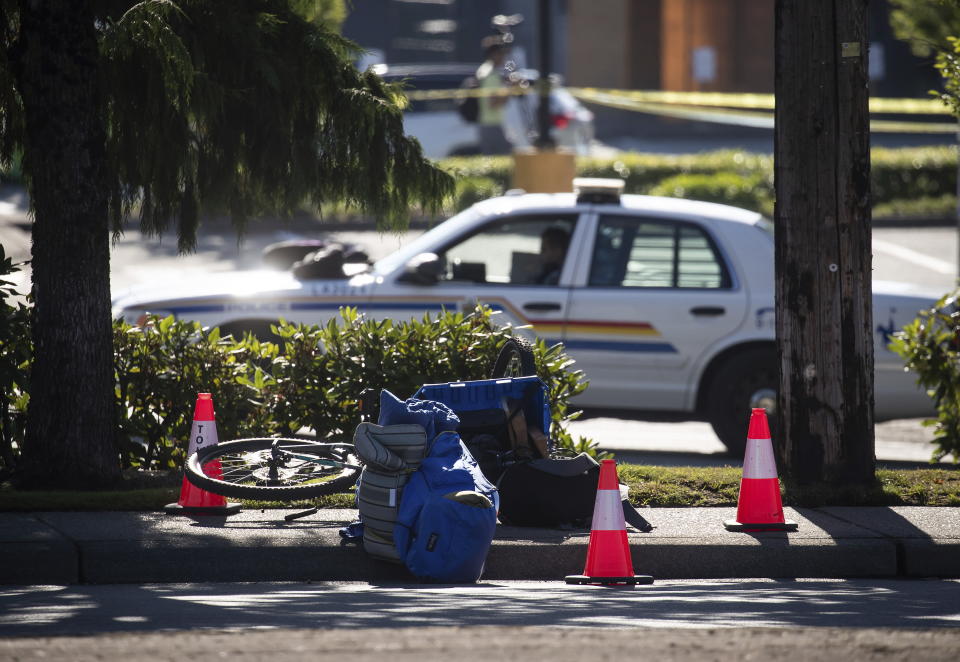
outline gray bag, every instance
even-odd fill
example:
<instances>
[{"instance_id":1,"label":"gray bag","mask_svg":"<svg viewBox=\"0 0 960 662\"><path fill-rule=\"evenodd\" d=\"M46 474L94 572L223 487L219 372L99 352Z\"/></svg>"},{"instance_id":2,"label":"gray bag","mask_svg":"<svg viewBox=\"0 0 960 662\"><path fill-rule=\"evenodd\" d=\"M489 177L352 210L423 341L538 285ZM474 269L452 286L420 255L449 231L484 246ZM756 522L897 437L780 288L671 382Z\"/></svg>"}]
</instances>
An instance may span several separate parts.
<instances>
[{"instance_id":1,"label":"gray bag","mask_svg":"<svg viewBox=\"0 0 960 662\"><path fill-rule=\"evenodd\" d=\"M401 562L394 543L393 532L404 486L423 460L427 445L426 433L422 425L406 424L383 426L364 422L357 426L354 436L354 443L357 454L365 463L357 487L357 504L363 528L363 546L367 553L377 558L395 562Z\"/></svg>"}]
</instances>

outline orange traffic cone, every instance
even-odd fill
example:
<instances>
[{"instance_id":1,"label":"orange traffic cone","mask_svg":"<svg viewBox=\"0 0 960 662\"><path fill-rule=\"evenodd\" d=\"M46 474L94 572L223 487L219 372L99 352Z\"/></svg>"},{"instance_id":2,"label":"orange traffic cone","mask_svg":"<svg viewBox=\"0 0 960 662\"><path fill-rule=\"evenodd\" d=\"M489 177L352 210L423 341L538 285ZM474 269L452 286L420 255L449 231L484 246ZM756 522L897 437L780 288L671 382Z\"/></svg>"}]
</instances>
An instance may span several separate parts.
<instances>
[{"instance_id":1,"label":"orange traffic cone","mask_svg":"<svg viewBox=\"0 0 960 662\"><path fill-rule=\"evenodd\" d=\"M780 488L773 451L772 442L765 408L754 408L750 419L741 485L739 494L736 520L726 520L723 525L730 531L796 531L798 526L796 522L785 520L781 501Z\"/></svg>"},{"instance_id":2,"label":"orange traffic cone","mask_svg":"<svg viewBox=\"0 0 960 662\"><path fill-rule=\"evenodd\" d=\"M586 562L583 574L564 577L567 584L650 584L654 581L651 575L634 575L614 459L602 460Z\"/></svg>"},{"instance_id":3,"label":"orange traffic cone","mask_svg":"<svg viewBox=\"0 0 960 662\"><path fill-rule=\"evenodd\" d=\"M168 514L218 515L229 515L239 512L240 504L227 502L225 497L208 492L194 485L184 476L179 500L175 503L167 504L164 509ZM197 451L199 447L218 443L218 439L214 413L212 397L210 393L199 393L196 403L188 451L188 457ZM222 477L220 460L215 460L205 465L205 472L212 477L217 478Z\"/></svg>"}]
</instances>

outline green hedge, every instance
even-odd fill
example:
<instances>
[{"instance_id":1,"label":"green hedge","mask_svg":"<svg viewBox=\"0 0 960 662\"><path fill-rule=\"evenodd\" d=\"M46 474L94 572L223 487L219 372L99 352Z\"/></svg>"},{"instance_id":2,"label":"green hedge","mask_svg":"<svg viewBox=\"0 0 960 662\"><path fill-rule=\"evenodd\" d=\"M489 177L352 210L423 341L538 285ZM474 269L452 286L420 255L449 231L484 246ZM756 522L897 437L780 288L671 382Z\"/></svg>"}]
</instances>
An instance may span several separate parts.
<instances>
[{"instance_id":1,"label":"green hedge","mask_svg":"<svg viewBox=\"0 0 960 662\"><path fill-rule=\"evenodd\" d=\"M24 413L29 399L29 367L32 351L29 339L30 319L30 308L20 298L11 281L5 278L18 272L21 267L12 262L0 243L0 469L10 466L14 461L23 440L25 421Z\"/></svg>"},{"instance_id":2,"label":"green hedge","mask_svg":"<svg viewBox=\"0 0 960 662\"><path fill-rule=\"evenodd\" d=\"M623 153L611 158L577 158L577 176L625 179L626 193L666 195L719 202L747 208L772 216L774 194L773 155L753 153L737 150L724 150L698 154L666 155L639 153ZM957 151L953 145L894 149L876 148L871 151L871 189L875 217L916 216L952 216L956 205ZM459 211L483 199L500 195L512 187L513 158L509 156L451 157L440 162L442 167L456 175L456 192L446 205L448 214ZM341 204L324 205L324 217L345 220L357 217L356 212ZM7 174L16 177L16 169Z\"/></svg>"},{"instance_id":3,"label":"green hedge","mask_svg":"<svg viewBox=\"0 0 960 662\"><path fill-rule=\"evenodd\" d=\"M930 310L922 311L916 319L894 335L889 348L905 359L907 368L917 375L918 382L934 400L937 416L923 424L934 427L934 442L936 446L932 460L939 461L951 453L956 461L960 461L960 359L960 313L957 306L960 301L960 288L942 297Z\"/></svg>"},{"instance_id":4,"label":"green hedge","mask_svg":"<svg viewBox=\"0 0 960 662\"><path fill-rule=\"evenodd\" d=\"M307 427L319 435L351 435L360 418L357 406L362 389L388 389L402 399L413 395L422 384L489 378L498 350L514 330L498 325L491 309L480 306L470 314L448 313L403 321L374 321L358 314L355 309L342 309L340 318L319 327L283 323L273 329L280 343L261 342L249 334L244 338L221 337L218 329L203 329L197 323L155 318L142 328L115 322L114 329L116 390L116 439L122 468L167 469L183 467L197 392L213 393L220 440L252 436L292 435ZM0 305L0 371L5 393L11 393L0 413L0 424L12 433L0 458L0 469L13 470L23 442L23 413L28 402L29 334L21 309ZM533 347L538 373L548 387L552 413L551 434L561 448L598 454L594 442L584 438L574 439L566 430L566 423L577 415L569 409L569 399L587 387L560 345L548 347L540 340Z\"/></svg>"},{"instance_id":5,"label":"green hedge","mask_svg":"<svg viewBox=\"0 0 960 662\"><path fill-rule=\"evenodd\" d=\"M873 217L890 219L897 218L930 218L951 219L956 217L957 211L957 197L951 193L938 196L932 196L913 199L899 199L873 206Z\"/></svg>"},{"instance_id":6,"label":"green hedge","mask_svg":"<svg viewBox=\"0 0 960 662\"><path fill-rule=\"evenodd\" d=\"M886 149L874 148L871 153L871 189L874 205L888 204L900 200L914 200L922 198L936 198L946 195L955 195L957 188L957 148L943 146L918 148Z\"/></svg>"},{"instance_id":7,"label":"green hedge","mask_svg":"<svg viewBox=\"0 0 960 662\"><path fill-rule=\"evenodd\" d=\"M648 191L649 195L683 198L726 204L758 211L772 218L774 202L771 188L765 185L763 178L757 175L743 175L733 172L720 171L712 174L684 174L668 177Z\"/></svg>"},{"instance_id":8,"label":"green hedge","mask_svg":"<svg viewBox=\"0 0 960 662\"><path fill-rule=\"evenodd\" d=\"M749 208L771 216L774 197L773 156L734 150L724 150L700 154L668 155L624 153L612 158L577 158L577 176L624 179L626 193L668 195L713 201ZM873 203L877 214L901 215L905 214L936 215L955 198L957 178L957 149L951 146L892 149L875 148L871 153L871 182ZM479 191L501 192L510 189L513 163L511 157L453 157L442 162L443 167L454 173L457 179L457 192L450 206L458 211L477 201Z\"/></svg>"}]
</instances>

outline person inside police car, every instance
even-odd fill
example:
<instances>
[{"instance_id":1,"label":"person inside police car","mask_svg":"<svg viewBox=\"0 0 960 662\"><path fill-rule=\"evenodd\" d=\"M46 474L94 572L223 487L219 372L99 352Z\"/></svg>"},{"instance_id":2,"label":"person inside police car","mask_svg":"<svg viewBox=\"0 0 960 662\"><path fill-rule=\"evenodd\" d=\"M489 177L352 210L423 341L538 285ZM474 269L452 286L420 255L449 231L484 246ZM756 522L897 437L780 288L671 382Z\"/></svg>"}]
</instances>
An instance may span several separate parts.
<instances>
[{"instance_id":1,"label":"person inside police car","mask_svg":"<svg viewBox=\"0 0 960 662\"><path fill-rule=\"evenodd\" d=\"M539 258L540 262L540 272L534 281L538 284L557 284L559 279L569 244L570 235L563 227L552 226L547 228L542 232Z\"/></svg>"}]
</instances>

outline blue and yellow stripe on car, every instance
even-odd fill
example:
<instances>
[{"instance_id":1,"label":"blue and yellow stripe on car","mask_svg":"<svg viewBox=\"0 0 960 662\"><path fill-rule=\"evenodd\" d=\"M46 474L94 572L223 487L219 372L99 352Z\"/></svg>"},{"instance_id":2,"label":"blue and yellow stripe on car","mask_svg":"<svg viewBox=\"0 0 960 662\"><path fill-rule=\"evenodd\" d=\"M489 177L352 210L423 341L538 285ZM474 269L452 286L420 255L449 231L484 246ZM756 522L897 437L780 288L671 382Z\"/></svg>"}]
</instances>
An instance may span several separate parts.
<instances>
[{"instance_id":1,"label":"blue and yellow stripe on car","mask_svg":"<svg viewBox=\"0 0 960 662\"><path fill-rule=\"evenodd\" d=\"M375 298L371 299L350 297L305 297L279 300L275 297L250 299L220 298L180 304L163 303L163 308L179 318L197 314L210 313L223 313L233 311L243 311L281 314L286 312L327 311L333 312L345 307L353 307L363 311L394 310L433 312L439 312L445 309L456 310L460 303L447 297L430 299L418 298ZM153 304L145 304L143 307L151 308Z\"/></svg>"},{"instance_id":2,"label":"blue and yellow stripe on car","mask_svg":"<svg viewBox=\"0 0 960 662\"><path fill-rule=\"evenodd\" d=\"M566 347L571 350L656 353L677 353L676 348L668 342L662 340L659 331L651 324L646 322L575 320L568 320L565 325L563 340ZM535 319L532 326L536 332L540 327Z\"/></svg>"},{"instance_id":3,"label":"blue and yellow stripe on car","mask_svg":"<svg viewBox=\"0 0 960 662\"><path fill-rule=\"evenodd\" d=\"M515 305L500 296L478 299L493 310L507 313L521 326L529 326L533 332L549 344L562 343L570 350L617 352L676 353L676 347L663 339L659 331L649 322L599 320L569 320L527 317ZM474 299L443 297L375 297L359 300L353 297L304 297L279 301L275 298L251 299L219 299L179 305L165 305L164 309L169 311L179 318L202 313L222 313L230 311L269 313L282 317L284 313L311 311L336 311L344 307L354 307L363 312L390 311L408 311L412 313L438 313L444 310L465 310Z\"/></svg>"},{"instance_id":4,"label":"blue and yellow stripe on car","mask_svg":"<svg viewBox=\"0 0 960 662\"><path fill-rule=\"evenodd\" d=\"M510 314L524 326L530 326L533 332L549 344L562 343L570 350L657 353L677 353L677 349L670 343L663 340L659 331L650 322L617 321L607 320L573 320L529 318L510 302L499 297L480 300L494 310L501 310Z\"/></svg>"}]
</instances>

